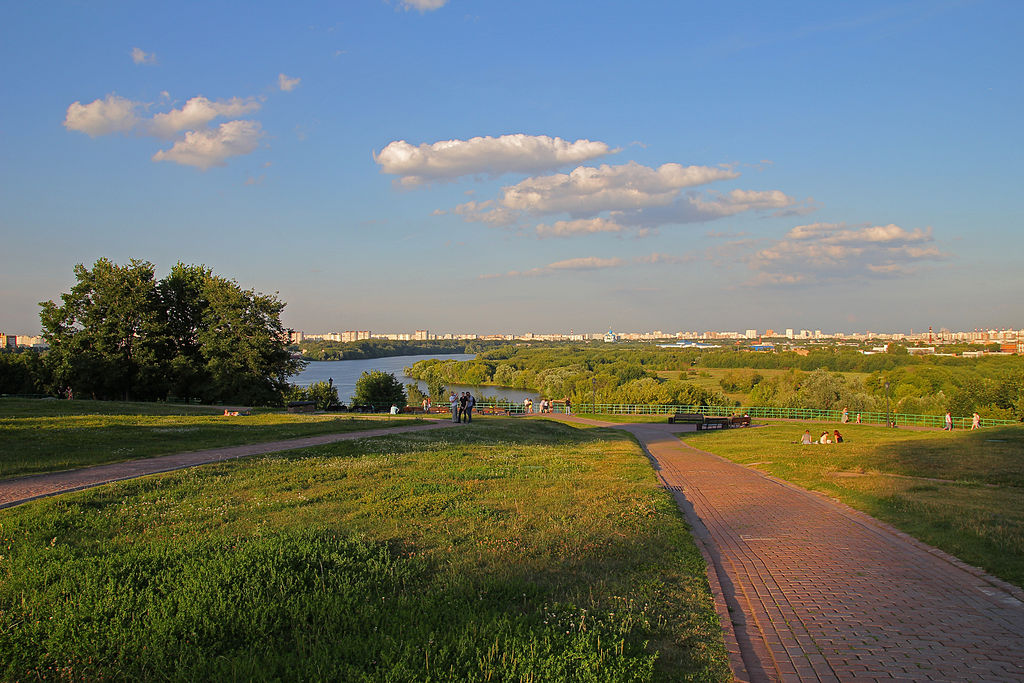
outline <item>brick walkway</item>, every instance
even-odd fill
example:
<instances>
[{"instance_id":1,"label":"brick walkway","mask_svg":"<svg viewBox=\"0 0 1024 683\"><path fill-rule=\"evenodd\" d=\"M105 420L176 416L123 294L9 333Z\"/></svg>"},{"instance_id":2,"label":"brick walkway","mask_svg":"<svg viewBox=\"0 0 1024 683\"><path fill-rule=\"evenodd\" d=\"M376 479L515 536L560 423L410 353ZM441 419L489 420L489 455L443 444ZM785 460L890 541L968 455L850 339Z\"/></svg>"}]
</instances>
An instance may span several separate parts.
<instances>
[{"instance_id":1,"label":"brick walkway","mask_svg":"<svg viewBox=\"0 0 1024 683\"><path fill-rule=\"evenodd\" d=\"M685 445L671 434L681 430L669 425L625 425L572 420L626 429L644 444L665 486L676 495L710 558L709 579L718 596L734 672L738 679L753 681L1024 681L1024 592L848 507Z\"/></svg>"},{"instance_id":2,"label":"brick walkway","mask_svg":"<svg viewBox=\"0 0 1024 683\"><path fill-rule=\"evenodd\" d=\"M440 421L435 423L312 436L279 441L233 446L168 455L46 474L35 475L0 481L0 508L10 507L39 498L97 486L117 481L241 457L310 447L347 440L352 440L448 427L453 423Z\"/></svg>"}]
</instances>

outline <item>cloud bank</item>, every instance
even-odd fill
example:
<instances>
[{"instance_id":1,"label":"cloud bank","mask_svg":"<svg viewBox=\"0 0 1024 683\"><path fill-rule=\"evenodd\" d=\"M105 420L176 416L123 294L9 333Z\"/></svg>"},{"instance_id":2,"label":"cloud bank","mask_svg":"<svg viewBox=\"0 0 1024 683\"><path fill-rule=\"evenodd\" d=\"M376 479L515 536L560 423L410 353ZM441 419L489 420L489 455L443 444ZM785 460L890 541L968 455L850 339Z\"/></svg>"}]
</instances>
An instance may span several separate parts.
<instances>
[{"instance_id":1,"label":"cloud bank","mask_svg":"<svg viewBox=\"0 0 1024 683\"><path fill-rule=\"evenodd\" d=\"M640 237L658 226L709 221L749 211L787 210L797 205L797 200L778 190L757 191L737 189L726 193L683 191L702 185L738 178L740 174L730 168L667 163L657 167L650 167L631 161L622 165L579 166L570 172L529 177L516 184L502 188L500 196L490 200L468 202L454 207L453 212L466 220L496 226L513 225L534 217L567 214L569 218L538 224L534 229L538 237L564 237L633 231Z\"/></svg>"},{"instance_id":2,"label":"cloud bank","mask_svg":"<svg viewBox=\"0 0 1024 683\"><path fill-rule=\"evenodd\" d=\"M868 276L894 276L913 274L922 263L944 260L947 256L935 245L931 229L907 230L895 224L850 226L843 223L815 223L793 227L783 238L760 249L747 260L756 277L751 284L804 285L811 283Z\"/></svg>"},{"instance_id":3,"label":"cloud bank","mask_svg":"<svg viewBox=\"0 0 1024 683\"><path fill-rule=\"evenodd\" d=\"M449 140L415 146L403 140L393 141L373 156L382 173L400 176L399 181L402 185L413 186L441 180L449 180L463 176L481 175L494 176L515 172L530 173L600 157L615 152L606 143L581 139L572 142L556 137L511 134L511 135L475 137L465 140Z\"/></svg>"}]
</instances>

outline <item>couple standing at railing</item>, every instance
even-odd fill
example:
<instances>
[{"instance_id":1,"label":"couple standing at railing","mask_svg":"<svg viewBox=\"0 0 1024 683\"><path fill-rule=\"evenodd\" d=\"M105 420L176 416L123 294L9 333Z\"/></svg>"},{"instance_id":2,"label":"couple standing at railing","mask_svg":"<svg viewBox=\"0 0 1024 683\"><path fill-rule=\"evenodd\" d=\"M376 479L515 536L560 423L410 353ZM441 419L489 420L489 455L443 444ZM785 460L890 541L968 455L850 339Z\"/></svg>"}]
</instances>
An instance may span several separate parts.
<instances>
[{"instance_id":1,"label":"couple standing at railing","mask_svg":"<svg viewBox=\"0 0 1024 683\"><path fill-rule=\"evenodd\" d=\"M452 417L452 421L460 424L465 416L464 421L468 423L472 421L472 411L476 404L476 399L469 391L465 391L460 395L456 395L455 391L450 394L449 400Z\"/></svg>"}]
</instances>

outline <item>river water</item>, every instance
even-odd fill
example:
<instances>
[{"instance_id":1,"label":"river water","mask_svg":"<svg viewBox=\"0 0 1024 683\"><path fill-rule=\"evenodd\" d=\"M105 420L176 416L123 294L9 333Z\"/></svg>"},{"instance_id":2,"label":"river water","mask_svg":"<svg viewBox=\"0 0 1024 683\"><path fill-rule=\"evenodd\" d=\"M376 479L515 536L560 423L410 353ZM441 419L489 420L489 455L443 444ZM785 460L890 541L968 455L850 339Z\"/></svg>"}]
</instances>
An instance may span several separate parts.
<instances>
[{"instance_id":1,"label":"river water","mask_svg":"<svg viewBox=\"0 0 1024 683\"><path fill-rule=\"evenodd\" d=\"M351 402L357 381L364 371L378 370L394 374L403 385L415 383L426 393L426 383L404 375L404 369L419 361L434 358L461 361L473 359L474 354L449 354L439 355L429 354L366 359L334 361L310 361L304 370L291 378L290 383L305 387L316 382L333 380L341 402L347 404ZM502 399L520 403L528 396L538 405L539 401L536 392L493 386L477 386L449 385L449 389L458 392L469 390L478 398L495 396Z\"/></svg>"}]
</instances>

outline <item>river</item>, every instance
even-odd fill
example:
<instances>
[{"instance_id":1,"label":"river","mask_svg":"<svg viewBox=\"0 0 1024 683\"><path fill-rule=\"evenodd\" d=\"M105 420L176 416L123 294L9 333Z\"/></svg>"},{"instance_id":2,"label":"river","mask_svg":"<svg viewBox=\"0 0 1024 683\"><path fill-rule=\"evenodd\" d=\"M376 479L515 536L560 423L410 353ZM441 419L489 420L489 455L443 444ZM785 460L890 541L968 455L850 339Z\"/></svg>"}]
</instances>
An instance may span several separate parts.
<instances>
[{"instance_id":1,"label":"river","mask_svg":"<svg viewBox=\"0 0 1024 683\"><path fill-rule=\"evenodd\" d=\"M334 361L310 361L304 370L291 378L290 383L305 387L315 382L333 380L341 402L347 404L351 402L357 381L364 371L378 370L394 374L402 384L416 383L426 394L426 383L404 375L404 368L412 366L416 362L432 358L461 361L474 359L474 354L427 354L366 359ZM536 403L540 403L536 392L493 386L475 386L449 385L449 389L459 392L469 390L476 396L496 397L520 404L526 398L530 398Z\"/></svg>"}]
</instances>

